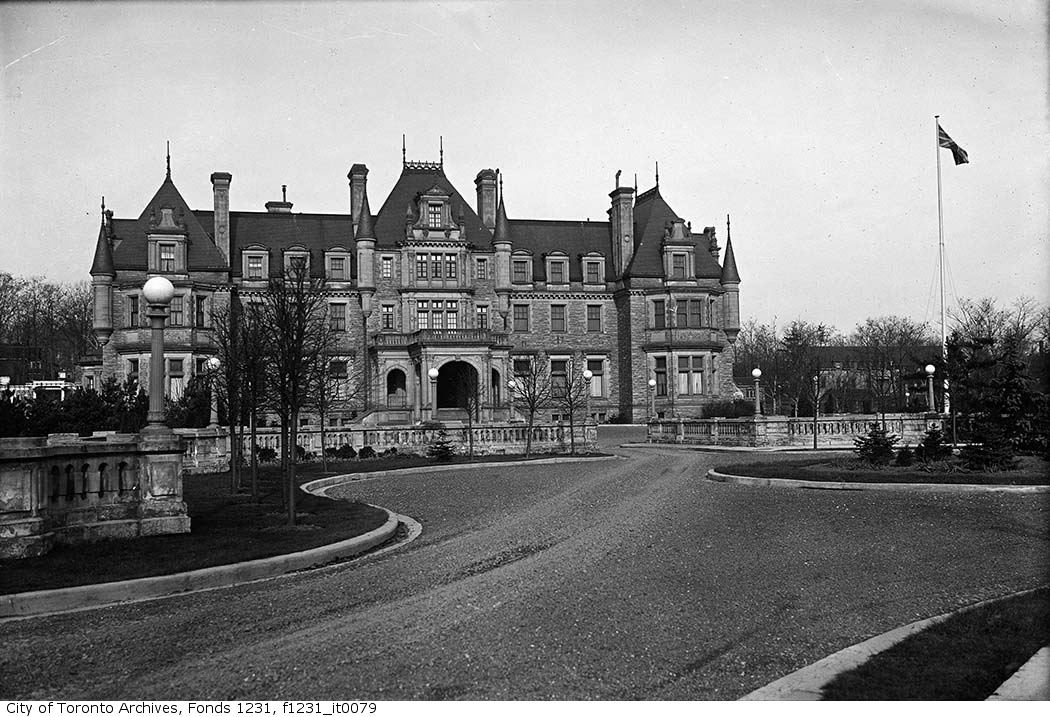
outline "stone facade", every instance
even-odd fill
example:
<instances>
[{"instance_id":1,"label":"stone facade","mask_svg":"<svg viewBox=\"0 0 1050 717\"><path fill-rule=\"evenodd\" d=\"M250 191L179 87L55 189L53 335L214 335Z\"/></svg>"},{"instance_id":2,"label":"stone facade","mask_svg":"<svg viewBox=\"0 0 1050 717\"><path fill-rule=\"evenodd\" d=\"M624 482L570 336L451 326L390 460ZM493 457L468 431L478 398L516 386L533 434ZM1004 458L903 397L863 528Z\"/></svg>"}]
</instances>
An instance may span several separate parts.
<instances>
[{"instance_id":1,"label":"stone facade","mask_svg":"<svg viewBox=\"0 0 1050 717\"><path fill-rule=\"evenodd\" d=\"M369 209L367 167L355 163L348 174L350 214L295 214L287 197L266 204L266 212L230 211L231 174L213 173L214 206L209 210L190 210L169 175L137 219L118 219L105 209L92 268L95 330L103 347L101 360L85 369L87 384L109 376L148 382L149 331L140 288L148 277L166 275L177 288L165 333L165 390L176 394L215 351L213 313L228 308L235 293L242 302L265 291L268 282L296 264L324 282L330 322L340 339L329 357L334 375L344 376L346 385L327 420L333 427L464 419L465 386L478 385L480 401L471 419L487 423L519 419L506 386L527 358L571 382L591 370L588 412L597 421L697 414L705 404L737 397L732 378L732 348L739 326L738 275L730 239L726 237L724 261L713 226L697 233L666 204L658 185L636 196L636 188L616 186L610 194L609 221L557 221L508 218L499 174L486 168L476 177L477 203L473 208L447 179L442 163L403 161L402 173L376 215ZM566 417L552 404L537 419L550 422Z\"/></svg>"}]
</instances>

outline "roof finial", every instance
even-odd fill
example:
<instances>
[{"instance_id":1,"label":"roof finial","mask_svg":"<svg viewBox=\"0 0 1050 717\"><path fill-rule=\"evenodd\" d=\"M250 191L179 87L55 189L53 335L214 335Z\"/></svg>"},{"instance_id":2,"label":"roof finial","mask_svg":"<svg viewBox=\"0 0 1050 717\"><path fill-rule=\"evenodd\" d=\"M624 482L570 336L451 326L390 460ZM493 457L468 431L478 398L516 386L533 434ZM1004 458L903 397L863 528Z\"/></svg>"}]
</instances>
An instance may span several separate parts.
<instances>
[{"instance_id":1,"label":"roof finial","mask_svg":"<svg viewBox=\"0 0 1050 717\"><path fill-rule=\"evenodd\" d=\"M403 165L407 164L406 153L406 142L405 135L403 132L402 139L402 145Z\"/></svg>"},{"instance_id":2,"label":"roof finial","mask_svg":"<svg viewBox=\"0 0 1050 717\"><path fill-rule=\"evenodd\" d=\"M286 184L282 184L282 202L287 202L286 192L287 186Z\"/></svg>"},{"instance_id":3,"label":"roof finial","mask_svg":"<svg viewBox=\"0 0 1050 717\"><path fill-rule=\"evenodd\" d=\"M170 180L171 178L170 145L170 141L166 141L166 178Z\"/></svg>"},{"instance_id":4,"label":"roof finial","mask_svg":"<svg viewBox=\"0 0 1050 717\"><path fill-rule=\"evenodd\" d=\"M439 164L443 167L443 136L439 136Z\"/></svg>"},{"instance_id":5,"label":"roof finial","mask_svg":"<svg viewBox=\"0 0 1050 717\"><path fill-rule=\"evenodd\" d=\"M502 175L498 167L496 171L499 184L499 195L501 199L503 195L503 182Z\"/></svg>"},{"instance_id":6,"label":"roof finial","mask_svg":"<svg viewBox=\"0 0 1050 717\"><path fill-rule=\"evenodd\" d=\"M727 212L727 242L730 238L730 216Z\"/></svg>"},{"instance_id":7,"label":"roof finial","mask_svg":"<svg viewBox=\"0 0 1050 717\"><path fill-rule=\"evenodd\" d=\"M638 185L637 176L637 172L635 172L634 175L634 191L637 196Z\"/></svg>"},{"instance_id":8,"label":"roof finial","mask_svg":"<svg viewBox=\"0 0 1050 717\"><path fill-rule=\"evenodd\" d=\"M615 186L614 188L618 189L620 185L619 183L622 170L617 170L616 174L615 175Z\"/></svg>"},{"instance_id":9,"label":"roof finial","mask_svg":"<svg viewBox=\"0 0 1050 717\"><path fill-rule=\"evenodd\" d=\"M659 185L659 165L657 160L655 164L656 165L655 172L655 184L658 189Z\"/></svg>"},{"instance_id":10,"label":"roof finial","mask_svg":"<svg viewBox=\"0 0 1050 717\"><path fill-rule=\"evenodd\" d=\"M102 224L105 225L105 214L106 208L104 194L101 199L101 208L102 220Z\"/></svg>"}]
</instances>

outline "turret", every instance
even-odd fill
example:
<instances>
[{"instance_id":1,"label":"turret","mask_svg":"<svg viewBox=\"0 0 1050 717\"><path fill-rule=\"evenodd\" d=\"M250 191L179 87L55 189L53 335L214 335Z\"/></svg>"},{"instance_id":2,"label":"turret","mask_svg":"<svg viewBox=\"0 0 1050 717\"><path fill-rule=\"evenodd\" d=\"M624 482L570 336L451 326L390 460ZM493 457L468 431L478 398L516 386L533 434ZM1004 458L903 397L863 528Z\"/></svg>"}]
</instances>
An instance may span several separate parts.
<instances>
[{"instance_id":1,"label":"turret","mask_svg":"<svg viewBox=\"0 0 1050 717\"><path fill-rule=\"evenodd\" d=\"M724 320L723 327L730 342L734 342L739 332L740 326L739 295L739 285L741 281L737 268L729 230L729 218L727 214L727 238L725 250L725 259L723 263L720 281L726 292L723 297L723 312Z\"/></svg>"},{"instance_id":2,"label":"turret","mask_svg":"<svg viewBox=\"0 0 1050 717\"><path fill-rule=\"evenodd\" d=\"M103 197L102 208L102 219L92 266L90 272L92 279L93 305L93 330L100 345L105 346L113 332L112 309L112 286L115 275L115 271L110 240L112 228L110 221L111 212L107 214Z\"/></svg>"},{"instance_id":3,"label":"turret","mask_svg":"<svg viewBox=\"0 0 1050 717\"><path fill-rule=\"evenodd\" d=\"M356 232L357 266L357 278L358 286L362 292L372 293L375 289L374 268L374 252L376 239L366 192L362 195L359 219Z\"/></svg>"}]
</instances>

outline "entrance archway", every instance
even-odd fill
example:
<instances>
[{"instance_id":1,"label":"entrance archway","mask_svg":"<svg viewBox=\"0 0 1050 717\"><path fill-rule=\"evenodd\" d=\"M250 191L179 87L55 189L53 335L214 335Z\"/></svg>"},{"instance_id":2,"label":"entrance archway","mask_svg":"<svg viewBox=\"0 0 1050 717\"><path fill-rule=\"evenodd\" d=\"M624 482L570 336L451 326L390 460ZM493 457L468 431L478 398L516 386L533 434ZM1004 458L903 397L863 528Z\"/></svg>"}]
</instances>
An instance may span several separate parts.
<instances>
[{"instance_id":1,"label":"entrance archway","mask_svg":"<svg viewBox=\"0 0 1050 717\"><path fill-rule=\"evenodd\" d=\"M391 408L403 408L407 406L406 378L405 373L400 369L392 369L387 376L386 396L387 406Z\"/></svg>"},{"instance_id":2,"label":"entrance archway","mask_svg":"<svg viewBox=\"0 0 1050 717\"><path fill-rule=\"evenodd\" d=\"M440 367L436 388L436 409L459 409L464 413L471 409L476 421L479 415L480 403L480 388L476 369L468 363L460 361L452 361Z\"/></svg>"}]
</instances>

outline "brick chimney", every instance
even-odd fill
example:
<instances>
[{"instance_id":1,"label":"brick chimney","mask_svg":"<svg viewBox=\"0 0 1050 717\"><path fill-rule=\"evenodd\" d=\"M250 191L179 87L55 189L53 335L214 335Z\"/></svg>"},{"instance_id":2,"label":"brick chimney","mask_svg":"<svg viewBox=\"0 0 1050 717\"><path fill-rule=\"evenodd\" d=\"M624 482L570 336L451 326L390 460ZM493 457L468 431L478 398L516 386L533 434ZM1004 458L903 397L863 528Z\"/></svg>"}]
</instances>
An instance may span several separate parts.
<instances>
[{"instance_id":1,"label":"brick chimney","mask_svg":"<svg viewBox=\"0 0 1050 717\"><path fill-rule=\"evenodd\" d=\"M355 163L351 168L347 176L349 180L350 190L350 203L353 237L357 236L361 213L364 202L366 190L368 169L365 164Z\"/></svg>"},{"instance_id":2,"label":"brick chimney","mask_svg":"<svg viewBox=\"0 0 1050 717\"><path fill-rule=\"evenodd\" d=\"M213 185L214 207L214 242L224 257L229 262L230 258L229 205L229 188L233 176L227 172L216 172L211 175L211 181Z\"/></svg>"},{"instance_id":3,"label":"brick chimney","mask_svg":"<svg viewBox=\"0 0 1050 717\"><path fill-rule=\"evenodd\" d=\"M491 169L483 169L478 174L475 180L477 191L477 213L485 227L494 230L496 223L496 211L497 205L496 196L497 174Z\"/></svg>"}]
</instances>

